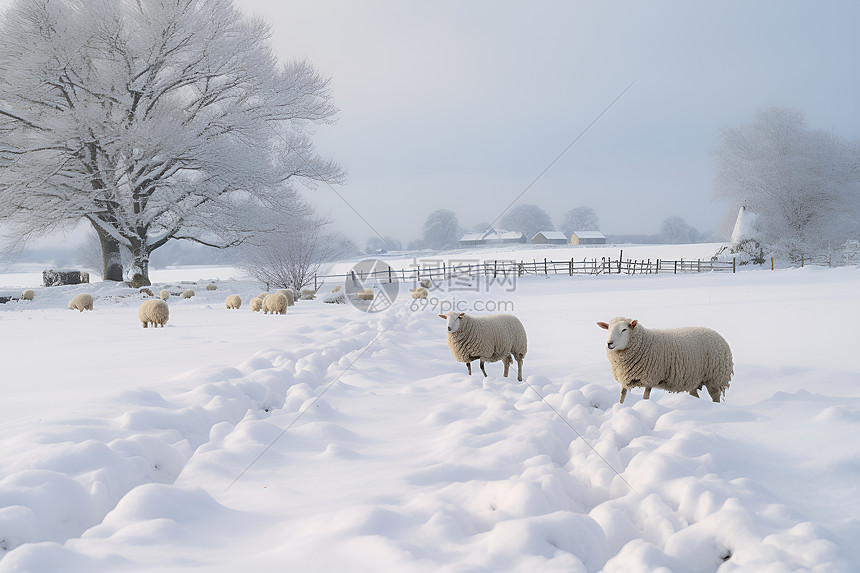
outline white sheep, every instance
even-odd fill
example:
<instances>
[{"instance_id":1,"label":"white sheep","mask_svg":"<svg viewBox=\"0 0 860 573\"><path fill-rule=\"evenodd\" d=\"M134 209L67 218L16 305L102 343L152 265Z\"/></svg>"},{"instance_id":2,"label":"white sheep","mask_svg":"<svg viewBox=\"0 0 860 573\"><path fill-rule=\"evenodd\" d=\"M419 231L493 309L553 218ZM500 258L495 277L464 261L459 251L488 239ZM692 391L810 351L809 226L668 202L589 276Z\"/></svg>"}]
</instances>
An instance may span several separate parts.
<instances>
[{"instance_id":1,"label":"white sheep","mask_svg":"<svg viewBox=\"0 0 860 573\"><path fill-rule=\"evenodd\" d=\"M93 310L93 299L91 295L84 293L82 293L75 296L69 303L69 309L78 310L81 312L84 310Z\"/></svg>"},{"instance_id":2,"label":"white sheep","mask_svg":"<svg viewBox=\"0 0 860 573\"><path fill-rule=\"evenodd\" d=\"M168 291L164 289L160 291L159 297L160 299L165 301L169 299L170 295Z\"/></svg>"},{"instance_id":3,"label":"white sheep","mask_svg":"<svg viewBox=\"0 0 860 573\"><path fill-rule=\"evenodd\" d=\"M207 291L212 291L217 290L217 285L216 285L213 283L206 286L206 288Z\"/></svg>"},{"instance_id":4,"label":"white sheep","mask_svg":"<svg viewBox=\"0 0 860 573\"><path fill-rule=\"evenodd\" d=\"M719 402L729 385L733 372L733 362L730 347L723 337L713 330L702 327L690 327L670 329L646 329L636 320L617 316L608 323L598 322L598 326L609 331L607 342L607 354L614 378L621 384L620 403L624 402L628 389L635 387L645 387L644 399L649 399L652 387L672 392L686 392L698 398L698 390L705 387L714 402Z\"/></svg>"},{"instance_id":5,"label":"white sheep","mask_svg":"<svg viewBox=\"0 0 860 573\"><path fill-rule=\"evenodd\" d=\"M35 293L34 290L29 289L25 289L27 290L24 290L22 296L22 300L27 300L32 301L34 298Z\"/></svg>"},{"instance_id":6,"label":"white sheep","mask_svg":"<svg viewBox=\"0 0 860 573\"><path fill-rule=\"evenodd\" d=\"M432 285L432 281L428 279L425 279L420 281L420 286L427 289L431 288Z\"/></svg>"},{"instance_id":7,"label":"white sheep","mask_svg":"<svg viewBox=\"0 0 860 573\"><path fill-rule=\"evenodd\" d=\"M160 299L150 299L143 302L139 307L138 315L145 329L151 323L154 328L159 326L164 327L169 318L169 308L166 302Z\"/></svg>"},{"instance_id":8,"label":"white sheep","mask_svg":"<svg viewBox=\"0 0 860 573\"><path fill-rule=\"evenodd\" d=\"M428 296L428 292L426 288L420 286L410 290L411 295L413 299L426 299Z\"/></svg>"},{"instance_id":9,"label":"white sheep","mask_svg":"<svg viewBox=\"0 0 860 573\"><path fill-rule=\"evenodd\" d=\"M310 289L303 289L301 292L300 296L300 300L313 300L316 294L316 290Z\"/></svg>"},{"instance_id":10,"label":"white sheep","mask_svg":"<svg viewBox=\"0 0 860 573\"><path fill-rule=\"evenodd\" d=\"M334 293L340 292L342 288L342 285L337 285L332 288L331 292Z\"/></svg>"},{"instance_id":11,"label":"white sheep","mask_svg":"<svg viewBox=\"0 0 860 573\"><path fill-rule=\"evenodd\" d=\"M503 361L504 367L503 375L507 378L512 358L516 360L518 365L518 380L522 382L522 372L523 360L527 351L527 336L524 327L519 319L513 315L503 314L480 316L469 316L464 313L449 312L448 315L438 315L447 321L447 343L456 361L467 363L467 373L471 376L471 361L480 360L481 371L487 376L484 366L485 362Z\"/></svg>"},{"instance_id":12,"label":"white sheep","mask_svg":"<svg viewBox=\"0 0 860 573\"><path fill-rule=\"evenodd\" d=\"M262 309L263 299L259 297L256 297L251 300L249 304L250 308L253 312L257 312Z\"/></svg>"},{"instance_id":13,"label":"white sheep","mask_svg":"<svg viewBox=\"0 0 860 573\"><path fill-rule=\"evenodd\" d=\"M266 297L262 304L264 314L286 314L287 308L287 300L285 296L279 293L275 293Z\"/></svg>"},{"instance_id":14,"label":"white sheep","mask_svg":"<svg viewBox=\"0 0 860 573\"><path fill-rule=\"evenodd\" d=\"M278 294L282 294L286 298L287 302L287 306L293 306L295 299L293 291L290 289L281 289L275 292Z\"/></svg>"},{"instance_id":15,"label":"white sheep","mask_svg":"<svg viewBox=\"0 0 860 573\"><path fill-rule=\"evenodd\" d=\"M233 294L235 295L230 295L225 299L226 309L238 309L241 307L242 301L240 296Z\"/></svg>"},{"instance_id":16,"label":"white sheep","mask_svg":"<svg viewBox=\"0 0 860 573\"><path fill-rule=\"evenodd\" d=\"M187 299L191 298L196 295L195 294L195 293L192 289L188 289L183 292L181 296L183 299Z\"/></svg>"}]
</instances>

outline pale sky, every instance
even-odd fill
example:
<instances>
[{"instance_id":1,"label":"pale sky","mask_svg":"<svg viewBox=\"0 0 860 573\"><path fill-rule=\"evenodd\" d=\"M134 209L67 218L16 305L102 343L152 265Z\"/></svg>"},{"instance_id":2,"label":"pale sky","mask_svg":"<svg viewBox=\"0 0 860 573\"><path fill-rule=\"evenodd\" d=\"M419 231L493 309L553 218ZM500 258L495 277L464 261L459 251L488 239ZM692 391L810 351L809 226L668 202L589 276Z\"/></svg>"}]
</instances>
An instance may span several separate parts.
<instances>
[{"instance_id":1,"label":"pale sky","mask_svg":"<svg viewBox=\"0 0 860 573\"><path fill-rule=\"evenodd\" d=\"M559 224L565 211L580 205L594 207L605 233L657 233L664 218L677 214L700 231L716 229L728 205L712 202L713 151L721 128L749 123L759 109L785 106L803 112L810 127L830 129L848 139L860 139L860 2L695 2L679 1L636 2L502 1L236 0L241 10L262 16L272 25L274 51L283 59L306 58L331 81L335 103L340 109L337 124L318 128L315 140L321 153L339 162L348 172L347 184L336 190L378 232L407 242L420 236L427 213L438 208L452 209L466 227L493 220L632 82L636 82L518 202L538 204ZM319 186L309 197L361 246L375 232L327 186Z\"/></svg>"}]
</instances>

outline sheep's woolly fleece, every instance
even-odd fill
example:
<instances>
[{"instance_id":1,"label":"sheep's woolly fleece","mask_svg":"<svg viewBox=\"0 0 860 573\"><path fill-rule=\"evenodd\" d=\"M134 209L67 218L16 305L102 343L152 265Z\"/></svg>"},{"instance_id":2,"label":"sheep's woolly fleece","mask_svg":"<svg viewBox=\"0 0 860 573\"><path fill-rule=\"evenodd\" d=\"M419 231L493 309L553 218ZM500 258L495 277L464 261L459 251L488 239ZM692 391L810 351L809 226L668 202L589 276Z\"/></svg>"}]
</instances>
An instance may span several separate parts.
<instances>
[{"instance_id":1,"label":"sheep's woolly fleece","mask_svg":"<svg viewBox=\"0 0 860 573\"><path fill-rule=\"evenodd\" d=\"M610 349L606 351L614 378L622 385L621 401L623 402L627 389L634 387L656 388L672 392L695 392L705 386L716 402L725 393L733 373L733 362L731 350L723 337L712 329L700 327L687 327L671 329L646 329L639 321L631 328L632 318L616 317L610 321L608 330L613 333L619 325L627 325L629 340L625 348L616 350Z\"/></svg>"},{"instance_id":2,"label":"sheep's woolly fleece","mask_svg":"<svg viewBox=\"0 0 860 573\"><path fill-rule=\"evenodd\" d=\"M138 316L144 328L147 328L150 324L154 327L165 326L169 318L169 308L167 303L160 299L151 299L143 302L138 309Z\"/></svg>"},{"instance_id":3,"label":"sheep's woolly fleece","mask_svg":"<svg viewBox=\"0 0 860 573\"><path fill-rule=\"evenodd\" d=\"M477 359L486 362L494 362L502 360L509 364L511 354L519 356L518 363L527 351L527 336L521 321L513 315L501 314L481 316L465 315L460 317L460 324L455 332L447 332L448 345L455 360L459 362L469 363ZM439 315L450 319L459 313L450 312L446 315Z\"/></svg>"}]
</instances>

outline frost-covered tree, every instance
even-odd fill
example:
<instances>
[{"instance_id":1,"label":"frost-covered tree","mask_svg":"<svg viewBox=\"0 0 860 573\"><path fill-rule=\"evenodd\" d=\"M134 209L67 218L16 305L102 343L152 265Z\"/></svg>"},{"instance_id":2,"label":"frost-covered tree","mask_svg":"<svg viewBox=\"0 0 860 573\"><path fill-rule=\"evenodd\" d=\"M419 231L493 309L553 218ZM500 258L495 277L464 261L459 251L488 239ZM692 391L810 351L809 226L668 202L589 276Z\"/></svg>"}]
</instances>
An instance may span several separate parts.
<instances>
[{"instance_id":1,"label":"frost-covered tree","mask_svg":"<svg viewBox=\"0 0 860 573\"><path fill-rule=\"evenodd\" d=\"M580 206L566 212L563 217L560 229L566 236L570 237L573 232L580 231L599 231L599 220L593 208L586 206Z\"/></svg>"},{"instance_id":2,"label":"frost-covered tree","mask_svg":"<svg viewBox=\"0 0 860 573\"><path fill-rule=\"evenodd\" d=\"M763 244L778 255L788 256L824 250L828 244L839 243L858 236L860 215L860 146L846 142L829 131L808 129L800 112L782 109L769 109L758 113L752 123L723 131L715 155L717 162L714 197L731 201L735 214L742 205L758 216Z\"/></svg>"},{"instance_id":3,"label":"frost-covered tree","mask_svg":"<svg viewBox=\"0 0 860 573\"><path fill-rule=\"evenodd\" d=\"M330 222L326 219L311 215L276 231L251 237L236 249L236 265L253 278L265 284L269 288L293 288L299 291L314 283L314 278L324 263L355 254L356 248L353 242L339 234L328 229Z\"/></svg>"},{"instance_id":4,"label":"frost-covered tree","mask_svg":"<svg viewBox=\"0 0 860 573\"><path fill-rule=\"evenodd\" d=\"M440 249L453 248L458 246L458 242L464 232L459 223L457 216L454 212L444 209L439 209L430 213L424 223L423 229L422 242L423 248L436 249Z\"/></svg>"},{"instance_id":5,"label":"frost-covered tree","mask_svg":"<svg viewBox=\"0 0 860 573\"><path fill-rule=\"evenodd\" d=\"M700 234L681 217L677 216L672 216L663 221L658 238L659 242L669 244L685 244L697 242Z\"/></svg>"},{"instance_id":6,"label":"frost-covered tree","mask_svg":"<svg viewBox=\"0 0 860 573\"><path fill-rule=\"evenodd\" d=\"M306 128L308 124L330 122L337 110L332 105L329 84L306 60L281 65L270 48L269 29L262 20L246 18L227 0L18 0L1 16L0 32L0 222L23 243L68 223L88 219L98 235L103 249L104 278L118 280L122 248L131 252L131 265L123 270L126 277L147 285L150 253L173 239L185 239L221 248L238 244L257 234L278 230L289 221L298 199L297 181L340 182L344 174L337 165L316 155Z\"/></svg>"},{"instance_id":7,"label":"frost-covered tree","mask_svg":"<svg viewBox=\"0 0 860 573\"><path fill-rule=\"evenodd\" d=\"M499 220L499 227L504 230L517 231L523 232L529 241L538 231L551 231L555 230L550 217L545 211L536 205L530 204L523 204L512 208L502 217Z\"/></svg>"}]
</instances>

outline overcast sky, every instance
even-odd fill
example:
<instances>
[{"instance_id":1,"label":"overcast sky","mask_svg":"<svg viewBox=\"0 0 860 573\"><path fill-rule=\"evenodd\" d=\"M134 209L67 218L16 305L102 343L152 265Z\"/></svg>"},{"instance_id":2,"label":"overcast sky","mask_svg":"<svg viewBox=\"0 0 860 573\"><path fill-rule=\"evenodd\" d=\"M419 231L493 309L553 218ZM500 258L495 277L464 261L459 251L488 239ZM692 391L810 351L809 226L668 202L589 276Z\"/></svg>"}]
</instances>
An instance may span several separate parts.
<instances>
[{"instance_id":1,"label":"overcast sky","mask_svg":"<svg viewBox=\"0 0 860 573\"><path fill-rule=\"evenodd\" d=\"M849 139L860 139L860 33L860 2L702 2L442 1L424 2L348 0L236 0L242 11L262 16L272 24L274 50L282 59L307 58L331 80L335 102L340 109L337 124L318 128L315 139L321 153L338 161L349 173L346 185L336 188L350 208L329 187L321 186L309 195L320 208L334 217L337 227L363 245L374 232L352 209L380 233L406 241L419 237L427 213L440 207L456 211L464 227L492 221L632 82L636 82L518 202L542 206L558 225L564 212L581 204L594 207L605 233L657 233L664 218L677 214L700 231L716 229L728 205L712 202L713 151L720 129L750 122L758 109L787 106L803 112L810 126L832 130Z\"/></svg>"}]
</instances>

